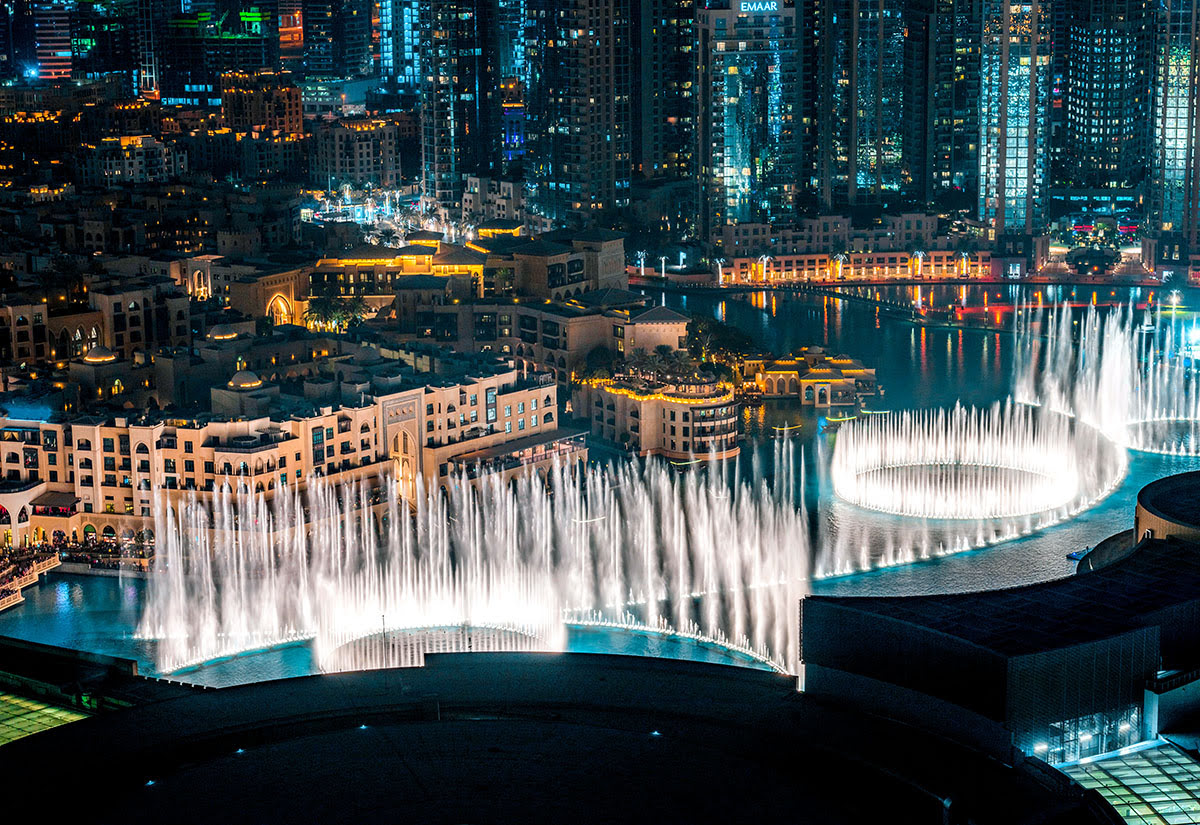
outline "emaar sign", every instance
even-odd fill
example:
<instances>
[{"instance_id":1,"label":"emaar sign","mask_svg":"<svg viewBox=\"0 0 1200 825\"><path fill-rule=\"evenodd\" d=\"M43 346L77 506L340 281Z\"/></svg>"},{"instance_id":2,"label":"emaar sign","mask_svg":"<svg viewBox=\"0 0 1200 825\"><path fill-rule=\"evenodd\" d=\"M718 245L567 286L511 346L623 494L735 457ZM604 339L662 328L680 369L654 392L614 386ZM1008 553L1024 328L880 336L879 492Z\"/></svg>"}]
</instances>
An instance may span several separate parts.
<instances>
[{"instance_id":1,"label":"emaar sign","mask_svg":"<svg viewBox=\"0 0 1200 825\"><path fill-rule=\"evenodd\" d=\"M742 12L773 12L778 10L778 4L777 0L744 0L740 3L739 10Z\"/></svg>"}]
</instances>

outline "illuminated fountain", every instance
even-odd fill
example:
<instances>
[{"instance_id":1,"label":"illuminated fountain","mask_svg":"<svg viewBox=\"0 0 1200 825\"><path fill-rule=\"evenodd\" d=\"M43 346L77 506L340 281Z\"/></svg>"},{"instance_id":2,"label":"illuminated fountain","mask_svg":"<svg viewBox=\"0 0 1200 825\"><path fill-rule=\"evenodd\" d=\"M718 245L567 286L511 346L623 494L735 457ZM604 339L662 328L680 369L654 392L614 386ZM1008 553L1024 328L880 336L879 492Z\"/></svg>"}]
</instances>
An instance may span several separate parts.
<instances>
[{"instance_id":1,"label":"illuminated fountain","mask_svg":"<svg viewBox=\"0 0 1200 825\"><path fill-rule=\"evenodd\" d=\"M877 415L849 422L837 435L827 480L836 500L827 511L815 573L820 577L922 560L989 545L1030 533L1070 517L1111 492L1125 475L1126 452L1101 432L1056 413L1008 403L983 410L962 408Z\"/></svg>"},{"instance_id":2,"label":"illuminated fountain","mask_svg":"<svg viewBox=\"0 0 1200 825\"><path fill-rule=\"evenodd\" d=\"M1015 392L1018 400L1072 415L1106 433L1110 438L1131 449L1173 455L1200 455L1200 379L1195 370L1200 334L1194 323L1182 325L1160 312L1154 315L1125 307L1102 314L1094 306L1079 314L1064 306L1056 306L1043 313L1030 306L1017 315Z\"/></svg>"},{"instance_id":3,"label":"illuminated fountain","mask_svg":"<svg viewBox=\"0 0 1200 825\"><path fill-rule=\"evenodd\" d=\"M721 646L789 673L797 670L797 606L807 575L808 545L803 511L795 508L791 446L776 447L777 484L726 480L737 470L716 462L680 476L658 463L552 472L547 482L532 475L506 485L499 476L449 484L450 490L403 502L393 486L381 492L312 480L307 493L278 494L272 502L247 490L178 499L175 507L157 504L158 574L152 577L139 635L157 641L158 666L163 671L295 640L311 640L318 665L324 670L418 663L433 650L562 650L570 624L682 637Z\"/></svg>"}]
</instances>

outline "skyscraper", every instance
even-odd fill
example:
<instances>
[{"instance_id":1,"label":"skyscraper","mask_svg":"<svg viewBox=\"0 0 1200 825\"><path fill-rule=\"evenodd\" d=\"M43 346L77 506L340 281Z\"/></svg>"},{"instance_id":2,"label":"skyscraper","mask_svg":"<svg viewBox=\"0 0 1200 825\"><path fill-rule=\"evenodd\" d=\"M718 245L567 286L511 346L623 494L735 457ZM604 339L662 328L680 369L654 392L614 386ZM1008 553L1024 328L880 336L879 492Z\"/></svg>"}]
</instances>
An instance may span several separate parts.
<instances>
[{"instance_id":1,"label":"skyscraper","mask_svg":"<svg viewBox=\"0 0 1200 825\"><path fill-rule=\"evenodd\" d=\"M419 48L421 32L420 25L420 4L418 0L380 0L380 75L383 87L390 91L414 93L420 86L420 61Z\"/></svg>"},{"instance_id":2,"label":"skyscraper","mask_svg":"<svg viewBox=\"0 0 1200 825\"><path fill-rule=\"evenodd\" d=\"M532 186L531 201L534 209L547 220L561 224L589 224L599 212L628 206L630 181L630 0L526 0L526 40L527 180Z\"/></svg>"},{"instance_id":3,"label":"skyscraper","mask_svg":"<svg viewBox=\"0 0 1200 825\"><path fill-rule=\"evenodd\" d=\"M168 11L171 6L166 0L137 0L136 21L139 79L139 92L147 97L158 97L162 59L166 46Z\"/></svg>"},{"instance_id":4,"label":"skyscraper","mask_svg":"<svg viewBox=\"0 0 1200 825\"><path fill-rule=\"evenodd\" d=\"M1200 6L1192 0L1163 0L1159 14L1153 96L1153 151L1151 203L1154 229L1177 234L1193 249L1197 247L1200 218Z\"/></svg>"},{"instance_id":5,"label":"skyscraper","mask_svg":"<svg viewBox=\"0 0 1200 825\"><path fill-rule=\"evenodd\" d=\"M865 201L878 202L885 191L901 189L902 127L900 116L904 82L904 30L900 0L827 0L814 4L814 27L818 34L817 134L819 194L825 206L851 205Z\"/></svg>"},{"instance_id":6,"label":"skyscraper","mask_svg":"<svg viewBox=\"0 0 1200 825\"><path fill-rule=\"evenodd\" d=\"M71 17L74 5L60 0L36 0L33 4L33 14L39 79L63 80L70 77L72 65L71 30Z\"/></svg>"},{"instance_id":7,"label":"skyscraper","mask_svg":"<svg viewBox=\"0 0 1200 825\"><path fill-rule=\"evenodd\" d=\"M923 202L928 202L947 190L960 190L973 201L977 194L979 130L978 96L980 79L979 20L980 0L908 0L905 10L906 40L903 115L903 166L910 193Z\"/></svg>"},{"instance_id":8,"label":"skyscraper","mask_svg":"<svg viewBox=\"0 0 1200 825\"><path fill-rule=\"evenodd\" d=\"M172 104L212 106L220 105L220 75L226 71L253 71L278 67L279 56L278 13L274 0L247 4L233 0L209 0L201 2L193 0L191 13L173 15L167 25L164 50L158 60L159 94L163 101Z\"/></svg>"},{"instance_id":9,"label":"skyscraper","mask_svg":"<svg viewBox=\"0 0 1200 825\"><path fill-rule=\"evenodd\" d=\"M997 236L1005 233L1032 234L1040 228L1044 217L1048 171L1047 124L1050 93L1050 31L1041 0L982 0L981 80L979 102L981 144L979 159L979 218L991 223Z\"/></svg>"},{"instance_id":10,"label":"skyscraper","mask_svg":"<svg viewBox=\"0 0 1200 825\"><path fill-rule=\"evenodd\" d=\"M306 76L313 78L354 78L367 76L371 71L371 9L369 0L304 0L303 7L304 41L304 68Z\"/></svg>"},{"instance_id":11,"label":"skyscraper","mask_svg":"<svg viewBox=\"0 0 1200 825\"><path fill-rule=\"evenodd\" d=\"M798 173L798 137L796 129L798 46L794 6L789 3L752 3L736 2L712 3L698 12L699 62L697 163L702 190L701 236L714 239L724 224L755 222L783 222L793 217Z\"/></svg>"},{"instance_id":12,"label":"skyscraper","mask_svg":"<svg viewBox=\"0 0 1200 825\"><path fill-rule=\"evenodd\" d=\"M501 90L497 48L497 0L421 0L421 29L423 36L421 51L421 128L423 195L448 215L456 217L461 213L465 175L487 175L499 169L501 153Z\"/></svg>"},{"instance_id":13,"label":"skyscraper","mask_svg":"<svg viewBox=\"0 0 1200 825\"><path fill-rule=\"evenodd\" d=\"M1150 0L1065 0L1068 10L1065 159L1068 180L1074 188L1138 187L1146 177L1150 137L1150 80L1153 70L1153 20Z\"/></svg>"},{"instance_id":14,"label":"skyscraper","mask_svg":"<svg viewBox=\"0 0 1200 825\"><path fill-rule=\"evenodd\" d=\"M634 173L645 178L679 178L693 174L694 133L696 112L694 93L697 55L694 46L695 5L693 0L643 0L632 4L631 36L633 61L631 91L631 148Z\"/></svg>"}]
</instances>

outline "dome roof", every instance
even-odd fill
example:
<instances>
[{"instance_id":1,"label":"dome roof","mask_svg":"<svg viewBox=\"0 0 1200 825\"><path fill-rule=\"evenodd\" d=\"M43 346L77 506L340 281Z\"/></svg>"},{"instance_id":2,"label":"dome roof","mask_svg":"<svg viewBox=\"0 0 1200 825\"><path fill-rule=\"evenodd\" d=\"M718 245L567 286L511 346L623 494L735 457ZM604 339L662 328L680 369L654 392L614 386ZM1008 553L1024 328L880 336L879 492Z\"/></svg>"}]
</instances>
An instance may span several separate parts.
<instances>
[{"instance_id":1,"label":"dome roof","mask_svg":"<svg viewBox=\"0 0 1200 825\"><path fill-rule=\"evenodd\" d=\"M219 341L236 339L238 335L237 331L231 324L217 324L207 331L206 335L206 339Z\"/></svg>"},{"instance_id":2,"label":"dome roof","mask_svg":"<svg viewBox=\"0 0 1200 825\"><path fill-rule=\"evenodd\" d=\"M83 359L85 363L96 364L110 363L117 360L117 356L109 349L101 345L96 345L89 350Z\"/></svg>"},{"instance_id":3,"label":"dome roof","mask_svg":"<svg viewBox=\"0 0 1200 825\"><path fill-rule=\"evenodd\" d=\"M246 370L242 370L235 373L229 381L227 385L230 389L254 389L262 386L263 382L254 372Z\"/></svg>"}]
</instances>

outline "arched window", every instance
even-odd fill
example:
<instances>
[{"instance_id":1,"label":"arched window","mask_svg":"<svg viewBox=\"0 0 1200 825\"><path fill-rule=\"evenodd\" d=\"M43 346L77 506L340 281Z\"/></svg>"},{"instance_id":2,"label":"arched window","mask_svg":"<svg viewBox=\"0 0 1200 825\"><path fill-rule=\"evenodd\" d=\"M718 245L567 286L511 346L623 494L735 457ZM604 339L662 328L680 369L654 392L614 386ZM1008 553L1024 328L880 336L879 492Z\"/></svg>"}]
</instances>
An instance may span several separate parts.
<instances>
[{"instance_id":1,"label":"arched window","mask_svg":"<svg viewBox=\"0 0 1200 825\"><path fill-rule=\"evenodd\" d=\"M8 510L0 505L0 524L11 524L11 516Z\"/></svg>"},{"instance_id":2,"label":"arched window","mask_svg":"<svg viewBox=\"0 0 1200 825\"><path fill-rule=\"evenodd\" d=\"M149 452L147 445L144 443L138 443L135 449L136 454L141 455L147 455Z\"/></svg>"},{"instance_id":3,"label":"arched window","mask_svg":"<svg viewBox=\"0 0 1200 825\"><path fill-rule=\"evenodd\" d=\"M28 523L28 513L26 508L22 507L19 511L17 520L19 524Z\"/></svg>"}]
</instances>

